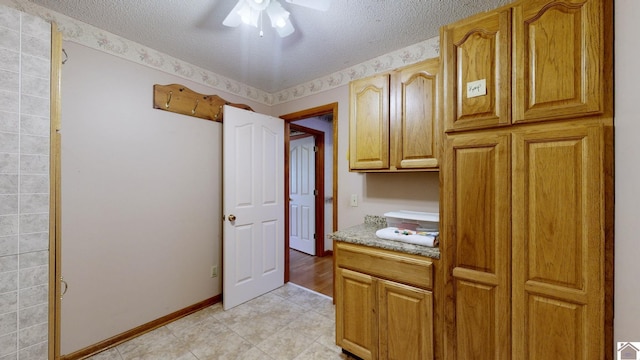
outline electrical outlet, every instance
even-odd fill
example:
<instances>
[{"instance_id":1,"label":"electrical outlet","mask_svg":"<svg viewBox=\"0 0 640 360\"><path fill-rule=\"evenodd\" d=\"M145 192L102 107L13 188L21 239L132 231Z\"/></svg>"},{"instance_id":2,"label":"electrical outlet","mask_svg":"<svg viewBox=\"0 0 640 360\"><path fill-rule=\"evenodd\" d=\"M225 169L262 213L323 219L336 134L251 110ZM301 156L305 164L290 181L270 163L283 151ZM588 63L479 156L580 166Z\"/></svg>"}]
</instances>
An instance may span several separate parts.
<instances>
[{"instance_id":1,"label":"electrical outlet","mask_svg":"<svg viewBox=\"0 0 640 360\"><path fill-rule=\"evenodd\" d=\"M351 197L350 201L350 205L353 207L357 207L358 205L358 199L357 194L352 194Z\"/></svg>"},{"instance_id":2,"label":"electrical outlet","mask_svg":"<svg viewBox=\"0 0 640 360\"><path fill-rule=\"evenodd\" d=\"M211 269L211 278L213 278L217 277L218 273L218 271L217 266L212 266Z\"/></svg>"}]
</instances>

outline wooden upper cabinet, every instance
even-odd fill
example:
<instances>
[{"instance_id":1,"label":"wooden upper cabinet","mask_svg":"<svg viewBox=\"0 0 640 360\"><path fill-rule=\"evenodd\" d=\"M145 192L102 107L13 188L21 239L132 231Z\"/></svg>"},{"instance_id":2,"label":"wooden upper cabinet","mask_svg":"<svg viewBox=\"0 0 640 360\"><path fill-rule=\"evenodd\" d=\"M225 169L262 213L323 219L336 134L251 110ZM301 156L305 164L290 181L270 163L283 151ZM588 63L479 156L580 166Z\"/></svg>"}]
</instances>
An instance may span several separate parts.
<instances>
[{"instance_id":1,"label":"wooden upper cabinet","mask_svg":"<svg viewBox=\"0 0 640 360\"><path fill-rule=\"evenodd\" d=\"M566 118L584 115L600 114L604 112L604 87L603 76L609 72L605 67L605 52L603 20L607 11L604 0L564 0L551 2L550 1L522 1L513 7L514 29L513 44L515 60L515 84L513 104L513 123Z\"/></svg>"},{"instance_id":2,"label":"wooden upper cabinet","mask_svg":"<svg viewBox=\"0 0 640 360\"><path fill-rule=\"evenodd\" d=\"M390 75L384 74L350 82L350 112L349 135L350 168L354 170L375 169L387 169L389 165L389 136L390 114L389 107Z\"/></svg>"},{"instance_id":3,"label":"wooden upper cabinet","mask_svg":"<svg viewBox=\"0 0 640 360\"><path fill-rule=\"evenodd\" d=\"M440 151L440 111L439 84L440 64L439 59L430 59L395 71L391 73L353 81L350 86L350 170L355 171L393 171L416 170L433 170L438 168L438 158Z\"/></svg>"},{"instance_id":4,"label":"wooden upper cabinet","mask_svg":"<svg viewBox=\"0 0 640 360\"><path fill-rule=\"evenodd\" d=\"M510 63L511 9L504 9L499 11L484 14L443 27L441 33L441 47L443 63L443 83L445 131L490 127L510 124L511 61Z\"/></svg>"},{"instance_id":5,"label":"wooden upper cabinet","mask_svg":"<svg viewBox=\"0 0 640 360\"><path fill-rule=\"evenodd\" d=\"M438 60L430 60L399 70L393 77L395 84L396 112L391 124L392 136L392 153L395 157L394 165L399 169L428 168L438 168L439 140L440 140L439 113L440 109L438 91L440 67Z\"/></svg>"}]
</instances>

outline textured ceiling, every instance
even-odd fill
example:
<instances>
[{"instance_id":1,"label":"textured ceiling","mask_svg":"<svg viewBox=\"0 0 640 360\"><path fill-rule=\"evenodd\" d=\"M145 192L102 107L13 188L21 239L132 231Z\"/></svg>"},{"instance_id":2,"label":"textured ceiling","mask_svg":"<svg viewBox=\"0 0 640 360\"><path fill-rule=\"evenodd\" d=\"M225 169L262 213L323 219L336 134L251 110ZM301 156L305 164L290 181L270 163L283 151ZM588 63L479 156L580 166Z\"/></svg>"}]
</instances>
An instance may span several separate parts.
<instances>
[{"instance_id":1,"label":"textured ceiling","mask_svg":"<svg viewBox=\"0 0 640 360\"><path fill-rule=\"evenodd\" d=\"M280 38L265 22L264 37L259 37L257 28L245 25L235 28L224 27L221 23L238 0L30 0L31 2L92 25L190 63L269 93L273 93L349 67L376 57L437 36L442 25L509 3L512 0L333 0L328 11L322 12L280 1L289 12L296 31L286 38Z\"/></svg>"}]
</instances>

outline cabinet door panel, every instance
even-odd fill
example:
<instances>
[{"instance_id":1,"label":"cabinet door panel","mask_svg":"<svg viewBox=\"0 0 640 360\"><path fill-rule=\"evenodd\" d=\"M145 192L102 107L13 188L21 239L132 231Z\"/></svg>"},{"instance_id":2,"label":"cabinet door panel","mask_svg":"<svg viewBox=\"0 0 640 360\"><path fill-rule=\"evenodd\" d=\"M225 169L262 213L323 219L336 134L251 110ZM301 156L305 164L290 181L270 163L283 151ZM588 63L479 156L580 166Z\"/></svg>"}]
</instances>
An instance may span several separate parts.
<instances>
[{"instance_id":1,"label":"cabinet door panel","mask_svg":"<svg viewBox=\"0 0 640 360\"><path fill-rule=\"evenodd\" d=\"M445 148L445 176L449 181L443 182L444 238L447 242L444 246L442 260L446 269L452 269L446 282L454 298L453 311L446 314L448 327L452 330L447 332L448 352L457 354L452 358L465 359L479 358L486 359L508 359L510 354L510 139L509 133L448 135Z\"/></svg>"},{"instance_id":2,"label":"cabinet door panel","mask_svg":"<svg viewBox=\"0 0 640 360\"><path fill-rule=\"evenodd\" d=\"M379 280L378 285L379 330L380 334L380 359L415 360L433 359L433 301L431 292L389 281Z\"/></svg>"},{"instance_id":3,"label":"cabinet door panel","mask_svg":"<svg viewBox=\"0 0 640 360\"><path fill-rule=\"evenodd\" d=\"M336 268L336 342L338 346L366 360L373 360L377 358L378 346L378 331L375 305L377 301L376 296L375 279L368 275L344 269Z\"/></svg>"},{"instance_id":4,"label":"cabinet door panel","mask_svg":"<svg viewBox=\"0 0 640 360\"><path fill-rule=\"evenodd\" d=\"M562 358L569 353L571 358L584 359L602 358L604 331L604 261L605 257L604 218L604 131L601 125L587 126L565 126L528 128L514 133L513 226L513 306L514 330L514 357L525 359Z\"/></svg>"},{"instance_id":5,"label":"cabinet door panel","mask_svg":"<svg viewBox=\"0 0 640 360\"><path fill-rule=\"evenodd\" d=\"M478 16L443 28L441 37L444 66L444 114L446 131L504 125L510 124L511 40L511 10L507 9ZM484 81L486 89L484 92L471 89L476 81Z\"/></svg>"},{"instance_id":6,"label":"cabinet door panel","mask_svg":"<svg viewBox=\"0 0 640 360\"><path fill-rule=\"evenodd\" d=\"M604 61L603 26L603 1L599 0L576 1L570 0L551 2L545 1L524 1L514 7L514 41L516 82L513 109L514 123L521 122L572 117L603 112L603 74L609 71L603 71Z\"/></svg>"},{"instance_id":7,"label":"cabinet door panel","mask_svg":"<svg viewBox=\"0 0 640 360\"><path fill-rule=\"evenodd\" d=\"M353 81L350 86L350 119L349 138L350 168L355 170L362 169L389 169L389 133L390 111L389 107L390 97L390 76L386 74L360 80Z\"/></svg>"},{"instance_id":8,"label":"cabinet door panel","mask_svg":"<svg viewBox=\"0 0 640 360\"><path fill-rule=\"evenodd\" d=\"M440 129L439 124L439 100L438 93L439 59L434 59L401 70L393 77L397 80L395 91L397 106L392 128L396 129L392 138L394 142L392 146L395 150L397 167L406 169L417 168L433 168L439 166L437 161Z\"/></svg>"}]
</instances>

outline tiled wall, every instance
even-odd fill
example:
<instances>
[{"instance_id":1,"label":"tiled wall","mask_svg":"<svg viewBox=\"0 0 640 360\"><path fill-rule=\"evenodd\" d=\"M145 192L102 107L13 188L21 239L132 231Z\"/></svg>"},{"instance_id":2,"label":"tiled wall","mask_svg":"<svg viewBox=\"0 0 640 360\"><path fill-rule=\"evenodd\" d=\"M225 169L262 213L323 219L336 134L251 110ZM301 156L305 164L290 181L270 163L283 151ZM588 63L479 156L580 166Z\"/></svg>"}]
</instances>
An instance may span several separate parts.
<instances>
[{"instance_id":1,"label":"tiled wall","mask_svg":"<svg viewBox=\"0 0 640 360\"><path fill-rule=\"evenodd\" d=\"M0 5L0 360L47 359L48 319L48 274L49 172L50 84L50 24L37 17Z\"/></svg>"}]
</instances>

